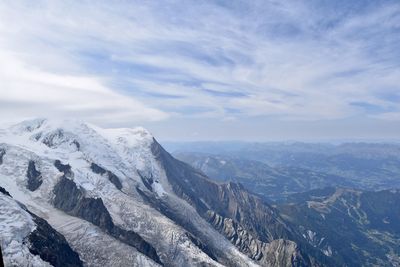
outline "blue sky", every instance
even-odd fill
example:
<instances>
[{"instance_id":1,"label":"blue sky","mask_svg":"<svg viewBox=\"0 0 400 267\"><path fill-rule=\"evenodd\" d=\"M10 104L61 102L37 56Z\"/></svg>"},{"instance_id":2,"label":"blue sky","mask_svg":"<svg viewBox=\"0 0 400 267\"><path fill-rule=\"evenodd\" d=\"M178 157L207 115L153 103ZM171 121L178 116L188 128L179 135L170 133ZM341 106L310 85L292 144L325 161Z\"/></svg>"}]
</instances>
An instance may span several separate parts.
<instances>
[{"instance_id":1,"label":"blue sky","mask_svg":"<svg viewBox=\"0 0 400 267\"><path fill-rule=\"evenodd\" d=\"M0 109L4 121L35 117L75 117L109 127L143 125L163 140L283 140L287 139L316 140L342 138L395 139L400 136L400 29L400 1L315 1L96 1L8 1L0 3Z\"/></svg>"}]
</instances>

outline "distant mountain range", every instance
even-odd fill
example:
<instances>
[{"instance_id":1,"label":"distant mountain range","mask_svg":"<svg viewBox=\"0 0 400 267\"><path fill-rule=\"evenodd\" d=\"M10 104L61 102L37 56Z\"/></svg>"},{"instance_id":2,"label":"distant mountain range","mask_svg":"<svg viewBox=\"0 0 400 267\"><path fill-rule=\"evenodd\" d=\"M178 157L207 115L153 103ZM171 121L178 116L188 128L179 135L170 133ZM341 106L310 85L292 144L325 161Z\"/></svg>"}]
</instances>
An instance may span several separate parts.
<instances>
[{"instance_id":1,"label":"distant mountain range","mask_svg":"<svg viewBox=\"0 0 400 267\"><path fill-rule=\"evenodd\" d=\"M203 159L207 156L216 156L222 159L226 157L229 160L251 160L255 164L264 163L274 168L287 170L291 169L296 172L300 170L317 172L344 178L346 183L344 184L338 181L339 185L351 186L361 189L372 190L396 188L400 188L400 144L370 143L347 143L338 145L326 144L296 143L220 143L206 142L204 143L177 143L167 145L175 155L191 163L194 161L193 156L197 156L197 162L201 162L200 155Z\"/></svg>"},{"instance_id":2,"label":"distant mountain range","mask_svg":"<svg viewBox=\"0 0 400 267\"><path fill-rule=\"evenodd\" d=\"M283 201L289 196L294 193L304 192L309 190L331 186L353 187L354 183L346 178L333 174L329 174L300 167L286 166L278 166L272 167L265 163L259 161L243 159L231 156L221 155L215 155L191 152L174 153L176 158L188 163L194 167L202 171L207 175L212 178L222 182L234 181L240 183L248 189L266 200Z\"/></svg>"}]
</instances>

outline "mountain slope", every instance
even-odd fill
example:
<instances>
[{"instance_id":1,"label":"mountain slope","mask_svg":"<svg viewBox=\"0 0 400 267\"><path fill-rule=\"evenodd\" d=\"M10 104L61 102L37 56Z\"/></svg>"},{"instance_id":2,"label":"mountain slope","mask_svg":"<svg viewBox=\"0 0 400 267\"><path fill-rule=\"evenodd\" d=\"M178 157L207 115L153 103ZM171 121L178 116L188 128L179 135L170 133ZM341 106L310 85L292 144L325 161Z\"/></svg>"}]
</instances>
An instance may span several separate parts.
<instances>
[{"instance_id":1,"label":"mountain slope","mask_svg":"<svg viewBox=\"0 0 400 267\"><path fill-rule=\"evenodd\" d=\"M12 197L4 188L0 187L0 233L5 262L5 266L83 266L78 254L72 250L70 246L62 235L56 231L44 220L33 214L25 207L13 199Z\"/></svg>"}]
</instances>

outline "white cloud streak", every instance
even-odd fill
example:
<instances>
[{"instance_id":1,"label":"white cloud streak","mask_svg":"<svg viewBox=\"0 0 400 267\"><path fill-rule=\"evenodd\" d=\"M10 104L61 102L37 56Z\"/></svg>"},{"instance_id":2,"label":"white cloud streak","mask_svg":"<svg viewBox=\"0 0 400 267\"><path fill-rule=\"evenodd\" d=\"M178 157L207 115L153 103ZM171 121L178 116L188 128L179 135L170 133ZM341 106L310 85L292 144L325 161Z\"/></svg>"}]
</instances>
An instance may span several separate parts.
<instances>
[{"instance_id":1,"label":"white cloud streak","mask_svg":"<svg viewBox=\"0 0 400 267\"><path fill-rule=\"evenodd\" d=\"M96 77L84 76L61 75L30 68L26 66L15 57L0 52L0 79L2 84L0 87L0 108L3 118L8 120L12 116L14 120L18 120L28 117L36 116L43 117L81 117L96 122L102 122L107 121L116 123L137 120L157 120L166 118L167 114L158 110L150 108L136 100L114 92L100 83Z\"/></svg>"},{"instance_id":2,"label":"white cloud streak","mask_svg":"<svg viewBox=\"0 0 400 267\"><path fill-rule=\"evenodd\" d=\"M0 76L2 83L0 90L0 102L11 103L0 108L3 113L32 114L43 116L50 114L66 116L79 114L91 120L129 121L153 119L157 120L175 116L219 118L225 120L255 116L271 116L285 120L326 120L347 118L357 116L393 120L399 112L400 54L395 48L399 43L400 5L389 2L354 12L344 13L352 8L344 3L340 9L315 5L307 1L256 1L249 4L238 1L218 5L211 1L172 1L167 3L137 1L112 3L106 2L42 1L34 2L15 1L0 4ZM399 97L394 101L390 99L393 95Z\"/></svg>"}]
</instances>

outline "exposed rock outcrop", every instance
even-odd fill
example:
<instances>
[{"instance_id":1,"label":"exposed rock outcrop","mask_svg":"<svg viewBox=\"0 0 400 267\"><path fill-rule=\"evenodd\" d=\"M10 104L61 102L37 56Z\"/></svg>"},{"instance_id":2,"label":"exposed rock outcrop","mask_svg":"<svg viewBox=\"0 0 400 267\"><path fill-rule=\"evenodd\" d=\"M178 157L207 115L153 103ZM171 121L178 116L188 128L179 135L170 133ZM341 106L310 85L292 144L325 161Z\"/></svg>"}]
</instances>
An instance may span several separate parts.
<instances>
[{"instance_id":1,"label":"exposed rock outcrop","mask_svg":"<svg viewBox=\"0 0 400 267\"><path fill-rule=\"evenodd\" d=\"M217 230L225 236L237 247L244 253L252 259L257 261L261 260L264 255L263 252L265 248L266 244L260 241L253 236L247 231L243 227L233 220L229 218L225 218L219 215L212 211L208 211L208 216L209 216L208 220L214 227Z\"/></svg>"},{"instance_id":2,"label":"exposed rock outcrop","mask_svg":"<svg viewBox=\"0 0 400 267\"><path fill-rule=\"evenodd\" d=\"M150 191L154 190L152 189L152 185L154 181L153 177L151 175L150 177L146 176L139 171L138 170L138 174L146 188Z\"/></svg>"},{"instance_id":3,"label":"exposed rock outcrop","mask_svg":"<svg viewBox=\"0 0 400 267\"><path fill-rule=\"evenodd\" d=\"M295 266L300 267L313 265L313 262L307 262L304 258L299 249L297 244L295 242L288 240L279 239L271 241L264 249L265 257L268 260L268 266L275 267L282 267L284 266L289 267L293 267Z\"/></svg>"},{"instance_id":4,"label":"exposed rock outcrop","mask_svg":"<svg viewBox=\"0 0 400 267\"><path fill-rule=\"evenodd\" d=\"M31 215L36 225L36 229L29 234L28 238L30 245L30 252L35 255L39 255L41 259L47 262L56 267L68 267L83 266L78 254L70 247L63 235L62 235L55 230L43 219L39 217L28 211Z\"/></svg>"},{"instance_id":5,"label":"exposed rock outcrop","mask_svg":"<svg viewBox=\"0 0 400 267\"><path fill-rule=\"evenodd\" d=\"M68 164L62 164L60 160L55 160L54 165L60 172L63 172L66 177L73 177L73 174L71 170L71 166Z\"/></svg>"},{"instance_id":6,"label":"exposed rock outcrop","mask_svg":"<svg viewBox=\"0 0 400 267\"><path fill-rule=\"evenodd\" d=\"M42 142L47 146L51 148L58 145L63 142L64 136L65 135L64 130L60 129L58 129L48 134L43 138Z\"/></svg>"},{"instance_id":7,"label":"exposed rock outcrop","mask_svg":"<svg viewBox=\"0 0 400 267\"><path fill-rule=\"evenodd\" d=\"M308 262L301 254L296 243L292 241L283 239L276 239L266 243L260 241L253 236L239 224L230 218L224 218L214 212L210 211L208 213L209 217L209 221L218 231L224 235L244 253L254 260L265 266L274 266L278 267L283 266L307 266Z\"/></svg>"},{"instance_id":8,"label":"exposed rock outcrop","mask_svg":"<svg viewBox=\"0 0 400 267\"><path fill-rule=\"evenodd\" d=\"M27 181L27 189L31 190L29 191L34 191L40 187L43 182L43 180L40 172L36 169L35 162L31 160L28 165L27 176L28 180Z\"/></svg>"},{"instance_id":9,"label":"exposed rock outcrop","mask_svg":"<svg viewBox=\"0 0 400 267\"><path fill-rule=\"evenodd\" d=\"M2 249L0 244L0 266L5 266L4 263L3 257L2 254Z\"/></svg>"},{"instance_id":10,"label":"exposed rock outcrop","mask_svg":"<svg viewBox=\"0 0 400 267\"><path fill-rule=\"evenodd\" d=\"M6 150L4 148L0 148L0 166L3 162L3 158L6 153Z\"/></svg>"},{"instance_id":11,"label":"exposed rock outcrop","mask_svg":"<svg viewBox=\"0 0 400 267\"><path fill-rule=\"evenodd\" d=\"M122 185L119 178L112 172L103 168L100 166L94 163L91 163L91 170L95 173L97 174L104 175L108 178L111 183L113 183L116 188L120 190L122 189Z\"/></svg>"},{"instance_id":12,"label":"exposed rock outcrop","mask_svg":"<svg viewBox=\"0 0 400 267\"><path fill-rule=\"evenodd\" d=\"M1 193L10 197L12 197L10 193L4 188L0 186L0 193Z\"/></svg>"}]
</instances>

